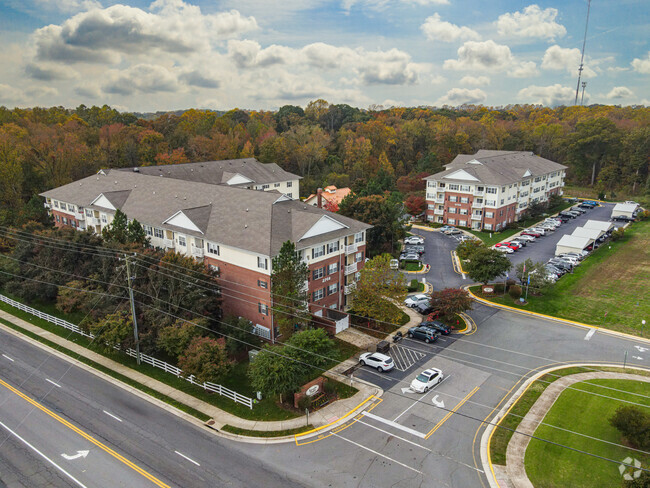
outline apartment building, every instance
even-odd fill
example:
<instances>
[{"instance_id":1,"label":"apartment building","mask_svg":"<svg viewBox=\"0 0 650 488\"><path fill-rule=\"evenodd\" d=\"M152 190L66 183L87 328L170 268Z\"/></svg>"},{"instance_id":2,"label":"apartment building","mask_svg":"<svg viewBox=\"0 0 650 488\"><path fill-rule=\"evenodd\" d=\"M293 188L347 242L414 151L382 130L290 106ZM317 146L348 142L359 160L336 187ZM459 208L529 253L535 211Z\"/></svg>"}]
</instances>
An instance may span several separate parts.
<instances>
[{"instance_id":1,"label":"apartment building","mask_svg":"<svg viewBox=\"0 0 650 488\"><path fill-rule=\"evenodd\" d=\"M426 177L426 216L429 221L478 230L496 231L519 219L522 213L533 203L548 201L552 194L562 195L565 175L567 167L525 151L505 151L479 150L475 155L459 155L439 173Z\"/></svg>"},{"instance_id":2,"label":"apartment building","mask_svg":"<svg viewBox=\"0 0 650 488\"><path fill-rule=\"evenodd\" d=\"M288 239L294 242L301 258L308 265L310 273L307 285L310 295L310 312L327 316L328 309L347 310L350 306L349 295L365 262L366 250L366 232L371 226L326 210L308 205L275 191L262 192L234 186L211 184L149 175L131 171L104 170L95 175L42 193L57 226L99 232L111 223L117 209L125 213L129 220L136 219L142 224L153 246L178 252L201 261L219 272L224 314L246 317L252 321L258 334L269 340L274 340L278 331L274 328L270 290L273 258Z\"/></svg>"},{"instance_id":3,"label":"apartment building","mask_svg":"<svg viewBox=\"0 0 650 488\"><path fill-rule=\"evenodd\" d=\"M261 163L254 158L243 158L239 159L200 162L169 165L148 166L120 169L120 171L138 172L146 175L219 185L223 185L256 190L269 191L277 191L293 199L299 199L299 185L301 177L284 170L274 163Z\"/></svg>"}]
</instances>

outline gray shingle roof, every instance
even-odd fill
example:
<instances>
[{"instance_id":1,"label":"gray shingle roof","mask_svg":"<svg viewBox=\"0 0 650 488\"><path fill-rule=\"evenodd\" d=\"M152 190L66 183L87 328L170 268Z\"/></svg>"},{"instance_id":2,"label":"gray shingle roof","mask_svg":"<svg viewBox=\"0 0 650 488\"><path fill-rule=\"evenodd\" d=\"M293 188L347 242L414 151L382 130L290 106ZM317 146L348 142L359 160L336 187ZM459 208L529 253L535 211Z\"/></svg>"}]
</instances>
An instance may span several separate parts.
<instances>
[{"instance_id":1,"label":"gray shingle roof","mask_svg":"<svg viewBox=\"0 0 650 488\"><path fill-rule=\"evenodd\" d=\"M459 154L443 171L425 178L427 180L437 180L448 177L459 170L464 170L484 184L500 185L513 183L524 179L527 171L533 177L568 168L563 165L535 155L531 152L523 151L508 151L480 150L474 155Z\"/></svg>"},{"instance_id":2,"label":"gray shingle roof","mask_svg":"<svg viewBox=\"0 0 650 488\"><path fill-rule=\"evenodd\" d=\"M323 242L368 229L370 225L293 200L285 199L276 191L266 192L226 186L152 176L139 173L114 170L104 170L104 174L99 174L41 193L42 196L88 208L94 208L90 203L101 194L128 195L120 209L130 218L151 226L172 228L162 223L180 210L201 229L203 233L176 228L178 231L219 243L261 254L273 256L278 252L283 242L291 238L301 249L315 243ZM324 215L328 215L350 228L298 241Z\"/></svg>"},{"instance_id":3,"label":"gray shingle roof","mask_svg":"<svg viewBox=\"0 0 650 488\"><path fill-rule=\"evenodd\" d=\"M238 173L250 179L256 184L267 184L276 182L301 179L301 177L284 170L274 163L262 164L254 158L237 159L156 166L147 166L135 168L121 168L120 171L134 172L136 171L142 174L182 180L207 183L215 185L224 184L233 176Z\"/></svg>"}]
</instances>

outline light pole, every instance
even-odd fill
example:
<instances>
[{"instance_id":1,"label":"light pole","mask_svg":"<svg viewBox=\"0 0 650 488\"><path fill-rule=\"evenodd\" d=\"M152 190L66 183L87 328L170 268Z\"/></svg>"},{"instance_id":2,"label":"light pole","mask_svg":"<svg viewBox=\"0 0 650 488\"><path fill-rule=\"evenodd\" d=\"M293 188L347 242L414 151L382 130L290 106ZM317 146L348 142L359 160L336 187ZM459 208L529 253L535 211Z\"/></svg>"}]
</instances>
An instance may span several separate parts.
<instances>
[{"instance_id":1,"label":"light pole","mask_svg":"<svg viewBox=\"0 0 650 488\"><path fill-rule=\"evenodd\" d=\"M645 330L646 320L644 319L641 321L642 325L642 337L645 333Z\"/></svg>"}]
</instances>

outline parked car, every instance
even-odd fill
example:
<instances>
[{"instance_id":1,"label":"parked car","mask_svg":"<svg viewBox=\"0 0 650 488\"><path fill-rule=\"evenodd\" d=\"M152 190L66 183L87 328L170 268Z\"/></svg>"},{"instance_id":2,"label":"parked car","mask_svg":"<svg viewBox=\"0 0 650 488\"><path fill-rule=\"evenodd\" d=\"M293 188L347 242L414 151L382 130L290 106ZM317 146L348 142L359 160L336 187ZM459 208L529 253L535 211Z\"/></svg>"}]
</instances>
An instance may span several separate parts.
<instances>
[{"instance_id":1,"label":"parked car","mask_svg":"<svg viewBox=\"0 0 650 488\"><path fill-rule=\"evenodd\" d=\"M555 230L549 227L543 227L537 226L532 229L532 230L540 233L543 235L545 235Z\"/></svg>"},{"instance_id":2,"label":"parked car","mask_svg":"<svg viewBox=\"0 0 650 488\"><path fill-rule=\"evenodd\" d=\"M579 203L578 208L586 210L589 210L593 208L593 207L594 206L584 202L580 204Z\"/></svg>"},{"instance_id":3,"label":"parked car","mask_svg":"<svg viewBox=\"0 0 650 488\"><path fill-rule=\"evenodd\" d=\"M574 257L579 260L580 260L584 259L585 255L581 253L573 252L563 253L564 256Z\"/></svg>"},{"instance_id":4,"label":"parked car","mask_svg":"<svg viewBox=\"0 0 650 488\"><path fill-rule=\"evenodd\" d=\"M530 232L537 234L537 237L545 235L546 231L542 229L536 228L528 228L530 229L526 229L524 232L528 233L532 233Z\"/></svg>"},{"instance_id":5,"label":"parked car","mask_svg":"<svg viewBox=\"0 0 650 488\"><path fill-rule=\"evenodd\" d=\"M445 225L439 228L440 232L444 232L453 228L454 227L452 227L448 225Z\"/></svg>"},{"instance_id":6,"label":"parked car","mask_svg":"<svg viewBox=\"0 0 650 488\"><path fill-rule=\"evenodd\" d=\"M426 327L418 326L408 328L407 337L422 340L427 343L435 342L438 337L438 333L434 330L430 328Z\"/></svg>"},{"instance_id":7,"label":"parked car","mask_svg":"<svg viewBox=\"0 0 650 488\"><path fill-rule=\"evenodd\" d=\"M430 297L425 294L418 294L412 295L407 297L404 301L404 305L408 307L413 308L422 303L429 303Z\"/></svg>"},{"instance_id":8,"label":"parked car","mask_svg":"<svg viewBox=\"0 0 650 488\"><path fill-rule=\"evenodd\" d=\"M434 320L432 321L423 321L419 326L430 328L444 335L448 335L452 332L452 327L438 320Z\"/></svg>"},{"instance_id":9,"label":"parked car","mask_svg":"<svg viewBox=\"0 0 650 488\"><path fill-rule=\"evenodd\" d=\"M567 272L571 271L572 267L572 265L567 262L563 261L559 259L552 259L548 261L548 264L550 264L555 267L561 270L563 270Z\"/></svg>"},{"instance_id":10,"label":"parked car","mask_svg":"<svg viewBox=\"0 0 650 488\"><path fill-rule=\"evenodd\" d=\"M632 222L635 220L634 218L621 215L617 216L612 218L613 221L626 222Z\"/></svg>"},{"instance_id":11,"label":"parked car","mask_svg":"<svg viewBox=\"0 0 650 488\"><path fill-rule=\"evenodd\" d=\"M413 235L412 236L406 237L404 240L404 244L416 244L414 245L422 244L424 243L424 239L422 237Z\"/></svg>"},{"instance_id":12,"label":"parked car","mask_svg":"<svg viewBox=\"0 0 650 488\"><path fill-rule=\"evenodd\" d=\"M580 262L577 258L572 256L568 256L564 254L562 254L557 257L563 260L567 261L573 265L574 267L580 264Z\"/></svg>"},{"instance_id":13,"label":"parked car","mask_svg":"<svg viewBox=\"0 0 650 488\"><path fill-rule=\"evenodd\" d=\"M564 211L559 214L562 216L564 216L569 218L572 219L576 218L578 215L569 211Z\"/></svg>"},{"instance_id":14,"label":"parked car","mask_svg":"<svg viewBox=\"0 0 650 488\"><path fill-rule=\"evenodd\" d=\"M454 228L450 228L443 232L447 235L453 235L462 234L462 231L458 229Z\"/></svg>"},{"instance_id":15,"label":"parked car","mask_svg":"<svg viewBox=\"0 0 650 488\"><path fill-rule=\"evenodd\" d=\"M521 247L517 245L510 242L501 242L494 245L494 247L495 249L503 247L507 247L512 249L514 251L518 250Z\"/></svg>"},{"instance_id":16,"label":"parked car","mask_svg":"<svg viewBox=\"0 0 650 488\"><path fill-rule=\"evenodd\" d=\"M436 312L439 310L429 302L425 302L419 304L414 307L414 310L421 314L426 316Z\"/></svg>"},{"instance_id":17,"label":"parked car","mask_svg":"<svg viewBox=\"0 0 650 488\"><path fill-rule=\"evenodd\" d=\"M586 213L586 210L581 208L577 206L573 207L571 207L570 211L572 212L576 212L580 214L582 214Z\"/></svg>"},{"instance_id":18,"label":"parked car","mask_svg":"<svg viewBox=\"0 0 650 488\"><path fill-rule=\"evenodd\" d=\"M444 376L441 370L436 368L432 368L425 370L418 375L411 383L410 388L415 392L421 393L425 393L437 385L443 380Z\"/></svg>"},{"instance_id":19,"label":"parked car","mask_svg":"<svg viewBox=\"0 0 650 488\"><path fill-rule=\"evenodd\" d=\"M400 269L399 268L399 260L397 259L391 259L390 262L390 268L394 270Z\"/></svg>"},{"instance_id":20,"label":"parked car","mask_svg":"<svg viewBox=\"0 0 650 488\"><path fill-rule=\"evenodd\" d=\"M581 203L589 205L593 207L597 207L601 205L597 202L592 200L588 201L584 201ZM635 202L631 202L627 201L629 202L624 202L627 203L637 203Z\"/></svg>"},{"instance_id":21,"label":"parked car","mask_svg":"<svg viewBox=\"0 0 650 488\"><path fill-rule=\"evenodd\" d=\"M359 358L359 362L362 366L366 365L376 369L380 372L386 372L391 370L394 368L394 364L393 359L389 356L385 354L374 352L376 353L367 353L361 354Z\"/></svg>"},{"instance_id":22,"label":"parked car","mask_svg":"<svg viewBox=\"0 0 650 488\"><path fill-rule=\"evenodd\" d=\"M509 242L516 244L518 244L520 248L522 247L526 247L528 243L528 241L524 239L522 239L516 238L518 239L513 239Z\"/></svg>"},{"instance_id":23,"label":"parked car","mask_svg":"<svg viewBox=\"0 0 650 488\"><path fill-rule=\"evenodd\" d=\"M420 245L406 245L403 252L410 253L418 253L419 255L424 254L425 251L424 246Z\"/></svg>"},{"instance_id":24,"label":"parked car","mask_svg":"<svg viewBox=\"0 0 650 488\"><path fill-rule=\"evenodd\" d=\"M532 235L528 234L521 233L517 238L519 240L525 240L529 242L534 242L536 239L536 237Z\"/></svg>"},{"instance_id":25,"label":"parked car","mask_svg":"<svg viewBox=\"0 0 650 488\"><path fill-rule=\"evenodd\" d=\"M497 250L497 251L505 253L510 254L514 253L514 249L510 248L512 247L505 246L502 246L498 247L493 247L493 249Z\"/></svg>"},{"instance_id":26,"label":"parked car","mask_svg":"<svg viewBox=\"0 0 650 488\"><path fill-rule=\"evenodd\" d=\"M415 261L420 261L420 256L416 253L404 253L400 254L400 260Z\"/></svg>"}]
</instances>

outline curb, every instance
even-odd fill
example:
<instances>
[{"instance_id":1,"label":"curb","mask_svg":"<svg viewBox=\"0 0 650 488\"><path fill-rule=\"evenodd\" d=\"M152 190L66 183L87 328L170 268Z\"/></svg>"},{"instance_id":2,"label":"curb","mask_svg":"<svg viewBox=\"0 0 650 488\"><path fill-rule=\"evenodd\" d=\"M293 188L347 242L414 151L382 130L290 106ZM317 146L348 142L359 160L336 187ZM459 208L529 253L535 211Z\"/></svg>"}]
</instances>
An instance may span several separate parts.
<instances>
[{"instance_id":1,"label":"curb","mask_svg":"<svg viewBox=\"0 0 650 488\"><path fill-rule=\"evenodd\" d=\"M491 439L494 432L508 413L514 406L523 394L530 386L534 382L544 375L550 372L571 367L608 367L621 368L621 364L617 364L571 363L545 369L537 373L524 382L490 421L486 420L487 426L481 437L480 448L480 455L481 461L488 483L491 488L503 488L497 481L495 472L489 452ZM630 369L646 371L650 369L633 366L629 366Z\"/></svg>"},{"instance_id":2,"label":"curb","mask_svg":"<svg viewBox=\"0 0 650 488\"><path fill-rule=\"evenodd\" d=\"M418 271L404 271L406 270L401 271L402 273L409 274L425 274L429 272L431 267L429 264L425 264L423 268L424 269L422 269Z\"/></svg>"},{"instance_id":3,"label":"curb","mask_svg":"<svg viewBox=\"0 0 650 488\"><path fill-rule=\"evenodd\" d=\"M470 291L469 287L475 285L468 285L464 287L473 299L489 307L510 311L521 314L550 320L562 324L596 330L599 332L619 337L620 338L633 341L641 341L650 344L650 339L645 338L592 325L561 318L551 316L535 312L519 309L505 305L495 303L477 296Z\"/></svg>"}]
</instances>

